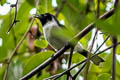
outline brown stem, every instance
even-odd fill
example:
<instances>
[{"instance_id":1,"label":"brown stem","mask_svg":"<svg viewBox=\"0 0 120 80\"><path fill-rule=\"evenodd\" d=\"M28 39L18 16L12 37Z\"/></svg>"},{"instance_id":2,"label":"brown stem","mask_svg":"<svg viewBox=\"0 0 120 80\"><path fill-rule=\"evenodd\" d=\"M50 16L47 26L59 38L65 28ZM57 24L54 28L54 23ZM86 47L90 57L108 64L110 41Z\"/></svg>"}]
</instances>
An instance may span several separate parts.
<instances>
[{"instance_id":1,"label":"brown stem","mask_svg":"<svg viewBox=\"0 0 120 80\"><path fill-rule=\"evenodd\" d=\"M112 62L112 80L115 80L116 72L116 49L117 45L114 45L117 43L117 39L114 35L112 38L112 42L114 46L113 45L113 49Z\"/></svg>"},{"instance_id":2,"label":"brown stem","mask_svg":"<svg viewBox=\"0 0 120 80\"><path fill-rule=\"evenodd\" d=\"M70 56L69 56L68 69L69 69L71 65L72 59L72 57L74 49L75 48L71 47ZM69 76L71 75L69 71L67 75L67 80L70 80L71 77Z\"/></svg>"}]
</instances>

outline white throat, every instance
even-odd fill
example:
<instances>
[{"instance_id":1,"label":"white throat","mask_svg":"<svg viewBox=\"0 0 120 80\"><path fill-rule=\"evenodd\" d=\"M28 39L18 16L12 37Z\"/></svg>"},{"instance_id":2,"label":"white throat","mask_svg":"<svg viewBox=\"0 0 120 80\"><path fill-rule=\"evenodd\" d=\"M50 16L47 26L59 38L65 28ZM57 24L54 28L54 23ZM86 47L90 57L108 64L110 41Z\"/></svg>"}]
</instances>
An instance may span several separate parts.
<instances>
[{"instance_id":1,"label":"white throat","mask_svg":"<svg viewBox=\"0 0 120 80\"><path fill-rule=\"evenodd\" d=\"M47 22L44 26L43 29L44 30L47 28L51 28L55 26L59 26L58 25L54 18L52 18L52 20Z\"/></svg>"},{"instance_id":2,"label":"white throat","mask_svg":"<svg viewBox=\"0 0 120 80\"><path fill-rule=\"evenodd\" d=\"M46 23L43 27L43 31L45 39L48 40L48 39L51 35L53 28L58 27L58 25L54 18L52 18L52 20Z\"/></svg>"}]
</instances>

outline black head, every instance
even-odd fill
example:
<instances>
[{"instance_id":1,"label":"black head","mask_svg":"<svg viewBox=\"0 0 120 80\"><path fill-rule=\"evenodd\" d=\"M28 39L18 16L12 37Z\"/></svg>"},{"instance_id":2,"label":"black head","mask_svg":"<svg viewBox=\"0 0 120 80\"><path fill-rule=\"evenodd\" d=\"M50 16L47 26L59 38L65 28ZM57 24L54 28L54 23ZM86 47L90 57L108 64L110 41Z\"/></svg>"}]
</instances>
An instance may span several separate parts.
<instances>
[{"instance_id":1,"label":"black head","mask_svg":"<svg viewBox=\"0 0 120 80\"><path fill-rule=\"evenodd\" d=\"M44 13L46 14L40 14L35 16L35 18L37 18L41 21L42 25L42 26L46 24L48 21L52 21L52 19L54 16L53 15L49 13Z\"/></svg>"}]
</instances>

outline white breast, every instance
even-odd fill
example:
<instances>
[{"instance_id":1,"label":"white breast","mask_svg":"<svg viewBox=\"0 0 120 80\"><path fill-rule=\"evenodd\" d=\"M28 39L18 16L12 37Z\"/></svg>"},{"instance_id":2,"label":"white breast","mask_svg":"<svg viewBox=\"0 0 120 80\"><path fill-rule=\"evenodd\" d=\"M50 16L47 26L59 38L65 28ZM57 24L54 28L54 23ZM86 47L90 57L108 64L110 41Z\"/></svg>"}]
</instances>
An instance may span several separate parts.
<instances>
[{"instance_id":1,"label":"white breast","mask_svg":"<svg viewBox=\"0 0 120 80\"><path fill-rule=\"evenodd\" d=\"M57 33L54 33L54 30L58 30L58 32L60 28L55 20L51 20L53 21L50 21L46 24L44 25L43 30L44 36L47 41L48 41L49 45L51 45L51 47L53 47L55 49L59 49L64 45L63 41L59 41L62 39L58 38L59 37L54 35Z\"/></svg>"}]
</instances>

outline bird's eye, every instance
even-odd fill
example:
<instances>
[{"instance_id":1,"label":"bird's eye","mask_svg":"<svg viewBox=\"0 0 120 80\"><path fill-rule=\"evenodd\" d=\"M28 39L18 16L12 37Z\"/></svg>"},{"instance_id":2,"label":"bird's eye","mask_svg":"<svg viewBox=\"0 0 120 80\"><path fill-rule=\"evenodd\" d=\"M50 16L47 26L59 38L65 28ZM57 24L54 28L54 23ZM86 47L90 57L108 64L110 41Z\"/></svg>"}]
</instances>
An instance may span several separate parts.
<instances>
[{"instance_id":1,"label":"bird's eye","mask_svg":"<svg viewBox=\"0 0 120 80\"><path fill-rule=\"evenodd\" d=\"M47 17L46 13L44 16L45 17Z\"/></svg>"}]
</instances>

